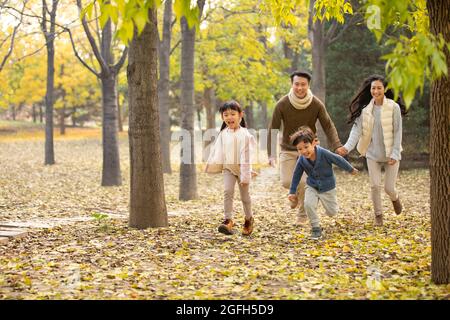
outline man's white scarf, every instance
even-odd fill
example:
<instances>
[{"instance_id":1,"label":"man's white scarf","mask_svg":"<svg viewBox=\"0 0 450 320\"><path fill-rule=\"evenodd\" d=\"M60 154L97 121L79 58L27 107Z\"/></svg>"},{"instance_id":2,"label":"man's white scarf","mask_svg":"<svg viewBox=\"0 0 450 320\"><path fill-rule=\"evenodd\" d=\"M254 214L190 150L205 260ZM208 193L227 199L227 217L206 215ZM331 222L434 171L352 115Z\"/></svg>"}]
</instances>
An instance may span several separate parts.
<instances>
[{"instance_id":1,"label":"man's white scarf","mask_svg":"<svg viewBox=\"0 0 450 320\"><path fill-rule=\"evenodd\" d=\"M306 109L311 103L313 98L313 94L309 88L306 95L304 98L298 98L295 94L292 88L291 88L289 92L288 97L290 102L294 107L295 108L300 110L302 109Z\"/></svg>"}]
</instances>

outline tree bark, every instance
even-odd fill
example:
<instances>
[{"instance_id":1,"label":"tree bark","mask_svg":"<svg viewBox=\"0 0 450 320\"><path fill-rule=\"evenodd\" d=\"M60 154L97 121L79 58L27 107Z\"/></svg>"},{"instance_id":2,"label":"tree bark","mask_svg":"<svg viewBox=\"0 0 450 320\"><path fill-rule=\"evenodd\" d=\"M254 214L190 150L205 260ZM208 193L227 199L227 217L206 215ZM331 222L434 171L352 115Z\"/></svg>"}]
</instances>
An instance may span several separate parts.
<instances>
[{"instance_id":1,"label":"tree bark","mask_svg":"<svg viewBox=\"0 0 450 320\"><path fill-rule=\"evenodd\" d=\"M46 121L45 130L45 165L51 165L55 164L53 134L53 114L54 92L54 75L55 71L54 64L55 51L54 47L55 29L56 13L58 2L58 0L52 0L52 7L48 8L46 1L42 0L43 6L42 10L43 14L42 29L46 41L47 57L47 78L45 102L46 106L45 113L45 123ZM50 17L50 23L47 27L47 12Z\"/></svg>"},{"instance_id":2,"label":"tree bark","mask_svg":"<svg viewBox=\"0 0 450 320\"><path fill-rule=\"evenodd\" d=\"M324 26L322 22L318 20L314 23L310 17L310 37L312 48L312 76L311 89L314 95L318 98L325 104L326 91L325 74L325 45ZM328 145L326 136L319 121L316 121L316 127L317 131L316 133L322 147L327 147ZM315 1L311 1L311 6L313 6ZM310 14L313 14L312 9Z\"/></svg>"},{"instance_id":3,"label":"tree bark","mask_svg":"<svg viewBox=\"0 0 450 320\"><path fill-rule=\"evenodd\" d=\"M158 36L156 10L149 9L149 22L139 37L135 34L130 46L129 63L127 70L127 75L129 87L129 123L130 165L130 215L129 226L141 229L149 227L163 227L168 225L167 213L164 192L163 174L161 164L159 118L159 112L157 92L157 40Z\"/></svg>"},{"instance_id":4,"label":"tree bark","mask_svg":"<svg viewBox=\"0 0 450 320\"><path fill-rule=\"evenodd\" d=\"M215 96L214 89L212 88L205 88L204 91L204 105L206 113L207 127L207 129L212 129L216 128L215 119Z\"/></svg>"},{"instance_id":5,"label":"tree bark","mask_svg":"<svg viewBox=\"0 0 450 320\"><path fill-rule=\"evenodd\" d=\"M111 45L112 41L112 32L111 21L108 21L102 30L101 49L101 54L108 67L107 69L103 68L101 73L102 93L102 103L103 107L102 120L103 163L102 176L102 186L117 186L122 184L120 165L118 134L118 118L116 70L110 66L114 64Z\"/></svg>"},{"instance_id":6,"label":"tree bark","mask_svg":"<svg viewBox=\"0 0 450 320\"><path fill-rule=\"evenodd\" d=\"M63 106L63 107L60 111L60 133L61 135L65 135L65 106Z\"/></svg>"},{"instance_id":7,"label":"tree bark","mask_svg":"<svg viewBox=\"0 0 450 320\"><path fill-rule=\"evenodd\" d=\"M259 103L260 105L261 110L261 114L262 128L267 128L268 126L268 117L267 102L263 101Z\"/></svg>"},{"instance_id":8,"label":"tree bark","mask_svg":"<svg viewBox=\"0 0 450 320\"><path fill-rule=\"evenodd\" d=\"M254 129L255 127L253 104L252 100L244 110L245 115L245 119L247 127L247 128L251 128Z\"/></svg>"},{"instance_id":9,"label":"tree bark","mask_svg":"<svg viewBox=\"0 0 450 320\"><path fill-rule=\"evenodd\" d=\"M40 104L39 107L39 118L41 125L43 122L43 115L42 104Z\"/></svg>"},{"instance_id":10,"label":"tree bark","mask_svg":"<svg viewBox=\"0 0 450 320\"><path fill-rule=\"evenodd\" d=\"M432 137L432 141L430 141L430 168L431 238L432 257L431 266L431 273L432 281L437 284L448 284L450 281L450 205L449 200L450 174L450 141L449 137L450 119L450 113L449 109L450 101L450 78L444 76L432 83L430 99L431 112L430 119L430 137ZM441 33L448 44L450 41L450 29L449 25L450 17L450 3L446 0L430 0L426 2L429 15L431 32L436 35ZM447 67L450 67L450 53L446 49L446 57Z\"/></svg>"},{"instance_id":11,"label":"tree bark","mask_svg":"<svg viewBox=\"0 0 450 320\"><path fill-rule=\"evenodd\" d=\"M120 95L118 91L117 93L117 106L118 126L118 130L119 132L123 132L122 109L120 102ZM118 88L118 79L119 77L117 75L116 80L116 88Z\"/></svg>"},{"instance_id":12,"label":"tree bark","mask_svg":"<svg viewBox=\"0 0 450 320\"><path fill-rule=\"evenodd\" d=\"M118 137L117 104L116 78L116 75L111 71L109 75L101 78L103 103L103 124L102 129L103 159L102 182L102 186L116 186L121 185L122 181L121 176Z\"/></svg>"},{"instance_id":13,"label":"tree bark","mask_svg":"<svg viewBox=\"0 0 450 320\"><path fill-rule=\"evenodd\" d=\"M182 113L181 118L181 129L190 136L185 138L190 139L189 150L181 150L181 159L187 159L188 163L180 162L180 180L179 199L183 201L195 199L198 197L197 192L197 183L195 157L194 138L194 115L195 111L194 96L194 61L195 37L196 31L195 27L189 29L186 18L182 17L180 22L181 24L182 42L181 55L181 109ZM199 15L201 16L205 0L198 0L197 4L200 9ZM183 152L190 152L190 157L183 156Z\"/></svg>"},{"instance_id":14,"label":"tree bark","mask_svg":"<svg viewBox=\"0 0 450 320\"><path fill-rule=\"evenodd\" d=\"M172 11L172 0L167 0L165 3L163 23L163 37L159 47L159 54L160 76L158 84L158 92L160 116L161 145L163 169L163 173L172 173L171 166L170 150L171 134L169 110L170 103L169 94L170 64L171 27Z\"/></svg>"},{"instance_id":15,"label":"tree bark","mask_svg":"<svg viewBox=\"0 0 450 320\"><path fill-rule=\"evenodd\" d=\"M14 104L12 104L11 107L11 112L12 120L15 121L16 119L16 108Z\"/></svg>"},{"instance_id":16,"label":"tree bark","mask_svg":"<svg viewBox=\"0 0 450 320\"><path fill-rule=\"evenodd\" d=\"M32 107L32 115L33 123L36 123L37 119L36 105L33 102Z\"/></svg>"}]
</instances>

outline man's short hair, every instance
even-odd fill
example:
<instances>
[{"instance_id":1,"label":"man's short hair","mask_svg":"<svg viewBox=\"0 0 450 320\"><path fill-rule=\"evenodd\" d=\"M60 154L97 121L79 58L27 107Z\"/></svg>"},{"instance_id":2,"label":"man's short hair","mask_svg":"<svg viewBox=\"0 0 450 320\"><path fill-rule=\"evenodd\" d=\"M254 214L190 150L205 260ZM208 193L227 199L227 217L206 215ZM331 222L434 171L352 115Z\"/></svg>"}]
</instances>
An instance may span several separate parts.
<instances>
[{"instance_id":1,"label":"man's short hair","mask_svg":"<svg viewBox=\"0 0 450 320\"><path fill-rule=\"evenodd\" d=\"M306 78L308 81L309 84L312 78L311 74L305 71L296 71L290 74L291 83L293 83L293 80L295 76Z\"/></svg>"}]
</instances>

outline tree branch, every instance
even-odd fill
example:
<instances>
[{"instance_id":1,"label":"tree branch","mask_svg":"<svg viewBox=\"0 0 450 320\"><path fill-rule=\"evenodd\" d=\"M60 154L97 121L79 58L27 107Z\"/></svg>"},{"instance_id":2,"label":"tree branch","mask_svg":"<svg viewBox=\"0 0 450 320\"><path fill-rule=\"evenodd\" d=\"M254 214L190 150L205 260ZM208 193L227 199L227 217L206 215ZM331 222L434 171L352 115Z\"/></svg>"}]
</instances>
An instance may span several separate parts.
<instances>
[{"instance_id":1,"label":"tree branch","mask_svg":"<svg viewBox=\"0 0 450 320\"><path fill-rule=\"evenodd\" d=\"M103 58L93 37L91 33L88 25L84 16L82 19L82 24L89 42L93 51L93 52L101 67L101 69L105 71L108 70L108 66L106 62ZM81 0L75 0L77 1L77 4L80 14L82 9Z\"/></svg>"},{"instance_id":2,"label":"tree branch","mask_svg":"<svg viewBox=\"0 0 450 320\"><path fill-rule=\"evenodd\" d=\"M71 42L74 53L77 58L88 70L92 72L95 76L100 77L100 73L99 73L89 66L79 55L74 42L71 31L69 28L66 28L65 32L66 31L68 32Z\"/></svg>"},{"instance_id":3,"label":"tree branch","mask_svg":"<svg viewBox=\"0 0 450 320\"><path fill-rule=\"evenodd\" d=\"M181 43L181 38L170 51L169 56L173 53L173 52Z\"/></svg>"},{"instance_id":4,"label":"tree branch","mask_svg":"<svg viewBox=\"0 0 450 320\"><path fill-rule=\"evenodd\" d=\"M122 53L122 55L118 62L113 67L116 74L118 74L124 63L126 59L128 52L128 47L126 47Z\"/></svg>"},{"instance_id":5,"label":"tree branch","mask_svg":"<svg viewBox=\"0 0 450 320\"><path fill-rule=\"evenodd\" d=\"M334 36L336 32L338 23L335 20L336 27L333 31L329 30L328 31L326 37L327 44L330 45L339 39L345 32L348 28L355 25L359 22L363 21L363 18L359 16L361 15L356 14L351 17L351 19L346 23L345 23L343 27L338 34Z\"/></svg>"},{"instance_id":6,"label":"tree branch","mask_svg":"<svg viewBox=\"0 0 450 320\"><path fill-rule=\"evenodd\" d=\"M21 13L20 19L18 24L14 27L11 37L9 48L0 65L0 72L1 72L5 65L7 60L10 56L12 53L14 47L14 43L18 28L22 23L23 19L23 15L22 15L26 5L27 1L24 1L23 7ZM9 37L5 38L5 42L6 42L8 38ZM1 43L0 48L4 43L3 41L2 44Z\"/></svg>"}]
</instances>

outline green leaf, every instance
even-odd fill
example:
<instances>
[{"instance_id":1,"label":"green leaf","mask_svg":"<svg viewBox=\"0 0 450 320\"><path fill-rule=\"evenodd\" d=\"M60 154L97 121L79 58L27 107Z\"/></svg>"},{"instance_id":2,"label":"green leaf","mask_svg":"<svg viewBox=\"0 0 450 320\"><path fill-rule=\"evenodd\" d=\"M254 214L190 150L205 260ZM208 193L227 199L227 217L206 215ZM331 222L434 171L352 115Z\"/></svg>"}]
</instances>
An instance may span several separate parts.
<instances>
[{"instance_id":1,"label":"green leaf","mask_svg":"<svg viewBox=\"0 0 450 320\"><path fill-rule=\"evenodd\" d=\"M80 18L86 17L84 16L87 15L90 20L92 17L92 13L94 6L95 3L94 2L90 2L86 7L82 9L80 16Z\"/></svg>"},{"instance_id":2,"label":"green leaf","mask_svg":"<svg viewBox=\"0 0 450 320\"><path fill-rule=\"evenodd\" d=\"M138 34L140 35L144 29L148 21L148 10L144 8L137 12L137 13L133 18L133 20L138 30Z\"/></svg>"}]
</instances>

